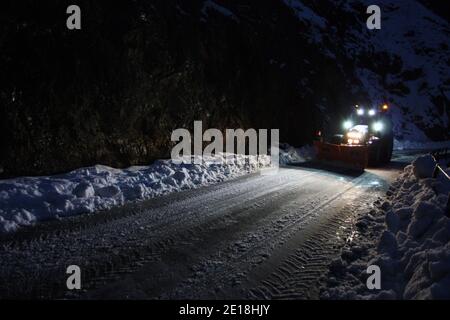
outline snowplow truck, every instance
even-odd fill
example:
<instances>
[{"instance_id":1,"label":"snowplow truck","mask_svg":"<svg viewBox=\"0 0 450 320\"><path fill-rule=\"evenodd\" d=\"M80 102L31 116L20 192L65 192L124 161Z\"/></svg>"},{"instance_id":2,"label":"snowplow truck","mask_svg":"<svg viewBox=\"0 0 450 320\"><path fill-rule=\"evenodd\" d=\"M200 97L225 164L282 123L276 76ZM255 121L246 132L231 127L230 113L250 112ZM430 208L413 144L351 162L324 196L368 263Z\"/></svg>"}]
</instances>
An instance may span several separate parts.
<instances>
[{"instance_id":1,"label":"snowplow truck","mask_svg":"<svg viewBox=\"0 0 450 320\"><path fill-rule=\"evenodd\" d=\"M332 166L341 167L361 171L370 166L373 167L385 165L391 161L393 146L393 131L392 122L388 114L389 106L385 104L378 108L374 108L366 109L357 105L350 116L343 122L343 133L323 137L320 130L314 143L316 150L318 160Z\"/></svg>"}]
</instances>

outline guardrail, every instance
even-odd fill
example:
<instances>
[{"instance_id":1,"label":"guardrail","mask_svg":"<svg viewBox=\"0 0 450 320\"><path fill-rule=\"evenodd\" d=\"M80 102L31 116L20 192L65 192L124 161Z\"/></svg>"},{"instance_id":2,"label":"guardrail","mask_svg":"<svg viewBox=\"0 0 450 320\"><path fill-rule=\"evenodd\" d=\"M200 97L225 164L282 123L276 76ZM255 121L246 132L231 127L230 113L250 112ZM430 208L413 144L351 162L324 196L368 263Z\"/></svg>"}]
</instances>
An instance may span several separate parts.
<instances>
[{"instance_id":1,"label":"guardrail","mask_svg":"<svg viewBox=\"0 0 450 320\"><path fill-rule=\"evenodd\" d=\"M441 149L436 151L431 153L431 154L435 161L436 165L433 174L433 178L437 178L439 174L443 174L447 179L449 181L450 181L450 177L446 172L440 165L439 162L443 160L445 160L446 166L449 167L450 165L450 149ZM450 217L450 193L449 195L446 208L446 213L445 213L447 217Z\"/></svg>"},{"instance_id":2,"label":"guardrail","mask_svg":"<svg viewBox=\"0 0 450 320\"><path fill-rule=\"evenodd\" d=\"M441 167L439 163L441 160L445 160L447 165L447 168L450 164L450 149L441 149L436 151L431 153L431 154L434 159L436 163L436 165L433 174L433 178L437 178L437 177L440 173L444 175L450 181L450 177L445 170Z\"/></svg>"}]
</instances>

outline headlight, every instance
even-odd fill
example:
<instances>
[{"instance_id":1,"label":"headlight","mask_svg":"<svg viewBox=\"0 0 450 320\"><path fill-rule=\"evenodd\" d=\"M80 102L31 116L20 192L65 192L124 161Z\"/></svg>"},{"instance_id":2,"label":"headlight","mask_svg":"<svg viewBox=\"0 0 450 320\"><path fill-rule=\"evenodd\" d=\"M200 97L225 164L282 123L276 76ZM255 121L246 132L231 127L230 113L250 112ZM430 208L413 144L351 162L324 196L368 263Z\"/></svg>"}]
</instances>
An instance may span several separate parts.
<instances>
[{"instance_id":1,"label":"headlight","mask_svg":"<svg viewBox=\"0 0 450 320\"><path fill-rule=\"evenodd\" d=\"M369 110L368 114L370 115L368 116L373 116L377 113L376 112L374 109L370 109L372 110Z\"/></svg>"},{"instance_id":2,"label":"headlight","mask_svg":"<svg viewBox=\"0 0 450 320\"><path fill-rule=\"evenodd\" d=\"M345 130L346 130L350 129L353 125L352 121L348 120L344 122L343 126Z\"/></svg>"},{"instance_id":3,"label":"headlight","mask_svg":"<svg viewBox=\"0 0 450 320\"><path fill-rule=\"evenodd\" d=\"M348 144L353 145L351 144L356 144L356 145L360 143L360 141L361 140L357 139L352 140L354 139L348 139Z\"/></svg>"},{"instance_id":4,"label":"headlight","mask_svg":"<svg viewBox=\"0 0 450 320\"><path fill-rule=\"evenodd\" d=\"M373 125L373 129L375 132L379 132L382 131L383 127L383 123L381 122L375 122Z\"/></svg>"},{"instance_id":5,"label":"headlight","mask_svg":"<svg viewBox=\"0 0 450 320\"><path fill-rule=\"evenodd\" d=\"M357 115L362 116L364 115L364 109L358 109L357 111Z\"/></svg>"}]
</instances>

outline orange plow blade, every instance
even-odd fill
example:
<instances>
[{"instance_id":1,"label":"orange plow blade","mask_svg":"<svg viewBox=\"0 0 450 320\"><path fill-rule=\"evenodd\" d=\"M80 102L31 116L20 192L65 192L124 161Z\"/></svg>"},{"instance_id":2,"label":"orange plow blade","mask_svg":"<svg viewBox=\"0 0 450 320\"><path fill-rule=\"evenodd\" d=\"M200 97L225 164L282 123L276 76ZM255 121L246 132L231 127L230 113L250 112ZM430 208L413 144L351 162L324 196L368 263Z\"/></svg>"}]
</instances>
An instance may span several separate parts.
<instances>
[{"instance_id":1,"label":"orange plow blade","mask_svg":"<svg viewBox=\"0 0 450 320\"><path fill-rule=\"evenodd\" d=\"M336 144L326 143L322 141L314 141L314 145L316 149L317 155L317 159L320 161L333 166L345 168L355 170L364 170L368 165L368 147L366 146L357 145L353 146L349 145L340 145Z\"/></svg>"}]
</instances>

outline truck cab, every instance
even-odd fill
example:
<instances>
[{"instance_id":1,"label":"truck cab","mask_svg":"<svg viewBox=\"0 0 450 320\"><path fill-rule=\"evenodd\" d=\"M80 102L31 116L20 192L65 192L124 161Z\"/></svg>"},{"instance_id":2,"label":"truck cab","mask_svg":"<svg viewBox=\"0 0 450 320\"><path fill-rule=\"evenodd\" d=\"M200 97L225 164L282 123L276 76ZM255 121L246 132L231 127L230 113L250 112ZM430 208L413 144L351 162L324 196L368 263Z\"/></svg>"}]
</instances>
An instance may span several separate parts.
<instances>
[{"instance_id":1,"label":"truck cab","mask_svg":"<svg viewBox=\"0 0 450 320\"><path fill-rule=\"evenodd\" d=\"M392 122L388 113L389 108L387 104L385 104L380 107L367 109L358 105L354 109L354 110L350 116L344 123L344 132L342 142L343 144L352 145L363 145L368 147L368 157L369 165L379 165L389 163L392 157L393 145L393 129Z\"/></svg>"}]
</instances>

